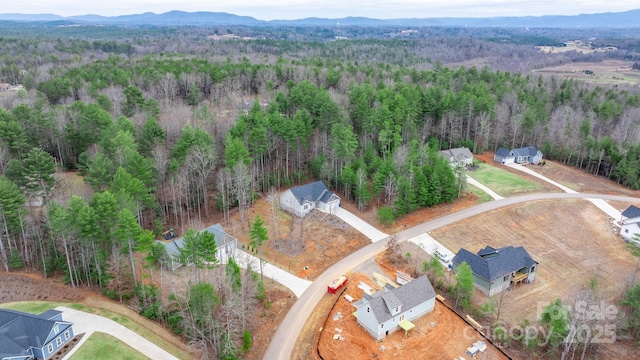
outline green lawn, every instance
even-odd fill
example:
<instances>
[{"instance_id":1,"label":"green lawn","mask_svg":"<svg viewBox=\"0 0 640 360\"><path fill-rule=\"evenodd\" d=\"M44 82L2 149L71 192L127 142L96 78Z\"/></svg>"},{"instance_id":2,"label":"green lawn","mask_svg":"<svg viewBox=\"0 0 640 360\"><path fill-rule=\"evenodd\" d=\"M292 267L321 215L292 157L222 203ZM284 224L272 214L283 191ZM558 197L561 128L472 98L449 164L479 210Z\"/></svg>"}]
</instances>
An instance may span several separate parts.
<instances>
[{"instance_id":1,"label":"green lawn","mask_svg":"<svg viewBox=\"0 0 640 360\"><path fill-rule=\"evenodd\" d=\"M4 308L31 313L35 314L39 314L47 310L62 306L102 316L110 319L132 330L170 353L180 359L188 359L193 358L189 354L182 350L136 321L134 321L125 316L101 309L90 307L76 303L49 302L43 301L24 301L22 302L17 302L0 304L0 308Z\"/></svg>"},{"instance_id":2,"label":"green lawn","mask_svg":"<svg viewBox=\"0 0 640 360\"><path fill-rule=\"evenodd\" d=\"M493 198L485 192L479 188L471 184L467 183L466 190L476 195L479 199L479 203L483 203L488 202L493 200Z\"/></svg>"},{"instance_id":3,"label":"green lawn","mask_svg":"<svg viewBox=\"0 0 640 360\"><path fill-rule=\"evenodd\" d=\"M26 301L22 302L17 302L0 304L0 308L4 308L13 310L20 311L36 315L55 308L59 306L73 307L68 303L47 302L33 301Z\"/></svg>"},{"instance_id":4,"label":"green lawn","mask_svg":"<svg viewBox=\"0 0 640 360\"><path fill-rule=\"evenodd\" d=\"M108 334L98 332L94 332L89 337L75 353L69 358L73 360L108 360L112 359L127 360L144 360L149 358L126 344Z\"/></svg>"},{"instance_id":5,"label":"green lawn","mask_svg":"<svg viewBox=\"0 0 640 360\"><path fill-rule=\"evenodd\" d=\"M543 187L539 184L528 180L496 167L481 163L479 169L473 171L469 171L468 175L475 179L501 196L506 196L515 194L539 191L543 190Z\"/></svg>"}]
</instances>

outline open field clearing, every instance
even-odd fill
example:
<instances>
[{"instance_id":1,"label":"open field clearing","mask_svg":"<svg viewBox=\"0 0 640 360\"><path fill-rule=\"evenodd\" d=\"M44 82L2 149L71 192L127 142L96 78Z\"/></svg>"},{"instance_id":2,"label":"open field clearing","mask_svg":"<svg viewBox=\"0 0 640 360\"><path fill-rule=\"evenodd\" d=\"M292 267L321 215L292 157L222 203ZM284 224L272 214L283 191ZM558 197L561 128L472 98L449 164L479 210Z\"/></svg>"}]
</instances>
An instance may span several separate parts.
<instances>
[{"instance_id":1,"label":"open field clearing","mask_svg":"<svg viewBox=\"0 0 640 360\"><path fill-rule=\"evenodd\" d=\"M598 63L588 62L575 62L534 70L533 72L547 75L551 75L563 78L568 78L577 79L593 83L606 84L623 84L637 87L640 80L640 71L632 69L633 62L629 61L615 60L604 60Z\"/></svg>"},{"instance_id":2,"label":"open field clearing","mask_svg":"<svg viewBox=\"0 0 640 360\"><path fill-rule=\"evenodd\" d=\"M515 175L500 168L486 164L481 164L477 170L469 171L468 175L502 196L506 196L523 193L540 191L544 189L544 187L538 183Z\"/></svg>"}]
</instances>

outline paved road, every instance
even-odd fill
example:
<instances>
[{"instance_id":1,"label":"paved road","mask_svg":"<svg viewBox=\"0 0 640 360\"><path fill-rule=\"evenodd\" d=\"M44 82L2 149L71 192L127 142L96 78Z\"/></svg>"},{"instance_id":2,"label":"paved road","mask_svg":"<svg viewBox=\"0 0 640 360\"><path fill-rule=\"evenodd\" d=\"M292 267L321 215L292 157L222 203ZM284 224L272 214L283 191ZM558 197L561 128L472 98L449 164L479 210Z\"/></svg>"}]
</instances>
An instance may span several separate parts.
<instances>
[{"instance_id":1,"label":"paved road","mask_svg":"<svg viewBox=\"0 0 640 360\"><path fill-rule=\"evenodd\" d=\"M75 334L85 333L85 335L79 344L76 345L63 359L68 359L82 344L94 332L102 332L115 337L153 360L179 360L177 358L135 332L119 324L114 321L104 317L60 306L55 309L63 312L63 320L72 322Z\"/></svg>"},{"instance_id":2,"label":"paved road","mask_svg":"<svg viewBox=\"0 0 640 360\"><path fill-rule=\"evenodd\" d=\"M293 306L277 329L275 334L263 358L267 360L281 360L290 359L298 336L307 320L316 307L321 297L327 294L326 287L329 282L340 275L348 272L368 259L383 251L387 241L377 241L353 253L336 263L317 278ZM415 237L419 235L485 212L520 203L539 200L556 199L598 199L631 202L637 202L638 198L632 197L594 194L554 193L544 193L542 194L530 194L502 199L485 203L447 215L405 230L396 234L399 242Z\"/></svg>"}]
</instances>

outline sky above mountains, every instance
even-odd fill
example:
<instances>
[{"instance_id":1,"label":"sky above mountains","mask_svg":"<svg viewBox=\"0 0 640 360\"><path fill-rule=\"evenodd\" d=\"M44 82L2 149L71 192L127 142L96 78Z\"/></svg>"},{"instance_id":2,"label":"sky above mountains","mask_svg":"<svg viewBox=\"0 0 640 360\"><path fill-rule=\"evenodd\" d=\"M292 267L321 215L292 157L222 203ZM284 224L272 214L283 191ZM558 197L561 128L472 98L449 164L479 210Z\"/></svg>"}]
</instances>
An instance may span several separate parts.
<instances>
[{"instance_id":1,"label":"sky above mountains","mask_svg":"<svg viewBox=\"0 0 640 360\"><path fill-rule=\"evenodd\" d=\"M640 8L639 0L619 0L613 1L591 0L480 0L351 0L244 0L240 1L208 0L189 0L185 1L167 0L111 0L107 2L80 0L21 0L4 3L0 9L2 13L42 14L49 13L64 16L94 14L106 16L137 14L148 12L163 13L171 10L225 12L253 17L260 20L287 19L300 19L309 17L338 18L353 16L361 16L382 19L405 18L467 17L532 16L551 15L572 15L611 12L620 12Z\"/></svg>"}]
</instances>

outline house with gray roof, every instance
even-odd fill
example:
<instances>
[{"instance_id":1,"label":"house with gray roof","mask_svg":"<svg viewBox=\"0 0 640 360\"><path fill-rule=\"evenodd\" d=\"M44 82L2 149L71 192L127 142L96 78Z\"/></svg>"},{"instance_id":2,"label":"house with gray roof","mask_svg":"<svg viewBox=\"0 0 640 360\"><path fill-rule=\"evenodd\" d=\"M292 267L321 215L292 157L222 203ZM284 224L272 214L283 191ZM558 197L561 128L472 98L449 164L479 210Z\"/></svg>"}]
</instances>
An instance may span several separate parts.
<instances>
[{"instance_id":1,"label":"house with gray roof","mask_svg":"<svg viewBox=\"0 0 640 360\"><path fill-rule=\"evenodd\" d=\"M463 166L467 166L472 164L474 158L472 153L469 149L465 147L456 148L445 150L440 151L440 154L448 160L452 167Z\"/></svg>"},{"instance_id":2,"label":"house with gray roof","mask_svg":"<svg viewBox=\"0 0 640 360\"><path fill-rule=\"evenodd\" d=\"M538 262L535 261L522 246L516 247L508 246L497 249L487 246L479 251L475 254L463 248L460 249L452 261L454 272L465 261L472 269L474 277L474 286L488 296L492 296L505 290L522 282L527 283L532 282L535 278Z\"/></svg>"},{"instance_id":3,"label":"house with gray roof","mask_svg":"<svg viewBox=\"0 0 640 360\"><path fill-rule=\"evenodd\" d=\"M12 310L0 309L0 360L31 360L48 358L74 337L73 324L62 320L62 312L54 310L50 310L38 315L31 314Z\"/></svg>"},{"instance_id":4,"label":"house with gray roof","mask_svg":"<svg viewBox=\"0 0 640 360\"><path fill-rule=\"evenodd\" d=\"M631 241L638 242L635 237L640 237L640 208L632 205L622 212L621 217L621 223L620 236L627 242Z\"/></svg>"},{"instance_id":5,"label":"house with gray roof","mask_svg":"<svg viewBox=\"0 0 640 360\"><path fill-rule=\"evenodd\" d=\"M543 156L542 152L534 147L530 146L528 147L518 148L510 150L502 147L498 148L494 155L494 160L503 164L516 163L527 163L538 164L542 160Z\"/></svg>"},{"instance_id":6,"label":"house with gray roof","mask_svg":"<svg viewBox=\"0 0 640 360\"><path fill-rule=\"evenodd\" d=\"M283 209L300 217L304 216L315 208L328 212L332 209L336 208L340 206L340 198L328 189L322 180L292 188L284 192L280 197L280 205Z\"/></svg>"},{"instance_id":7,"label":"house with gray roof","mask_svg":"<svg viewBox=\"0 0 640 360\"><path fill-rule=\"evenodd\" d=\"M352 305L357 309L356 315L358 323L375 339L379 341L391 333L402 328L407 329L407 325L411 325L412 321L434 310L436 293L427 277L422 276L404 285L395 288L388 284L381 290L371 295L364 294L363 298Z\"/></svg>"},{"instance_id":8,"label":"house with gray roof","mask_svg":"<svg viewBox=\"0 0 640 360\"><path fill-rule=\"evenodd\" d=\"M215 224L204 229L200 232L208 232L213 234L216 242L217 251L216 254L216 258L219 263L226 263L228 258L232 257L237 247L237 239L231 235L227 234L220 224ZM180 252L184 247L184 239L181 237L169 242L156 240L155 243L164 246L167 255L161 261L165 267L174 270L183 265L179 260Z\"/></svg>"}]
</instances>

